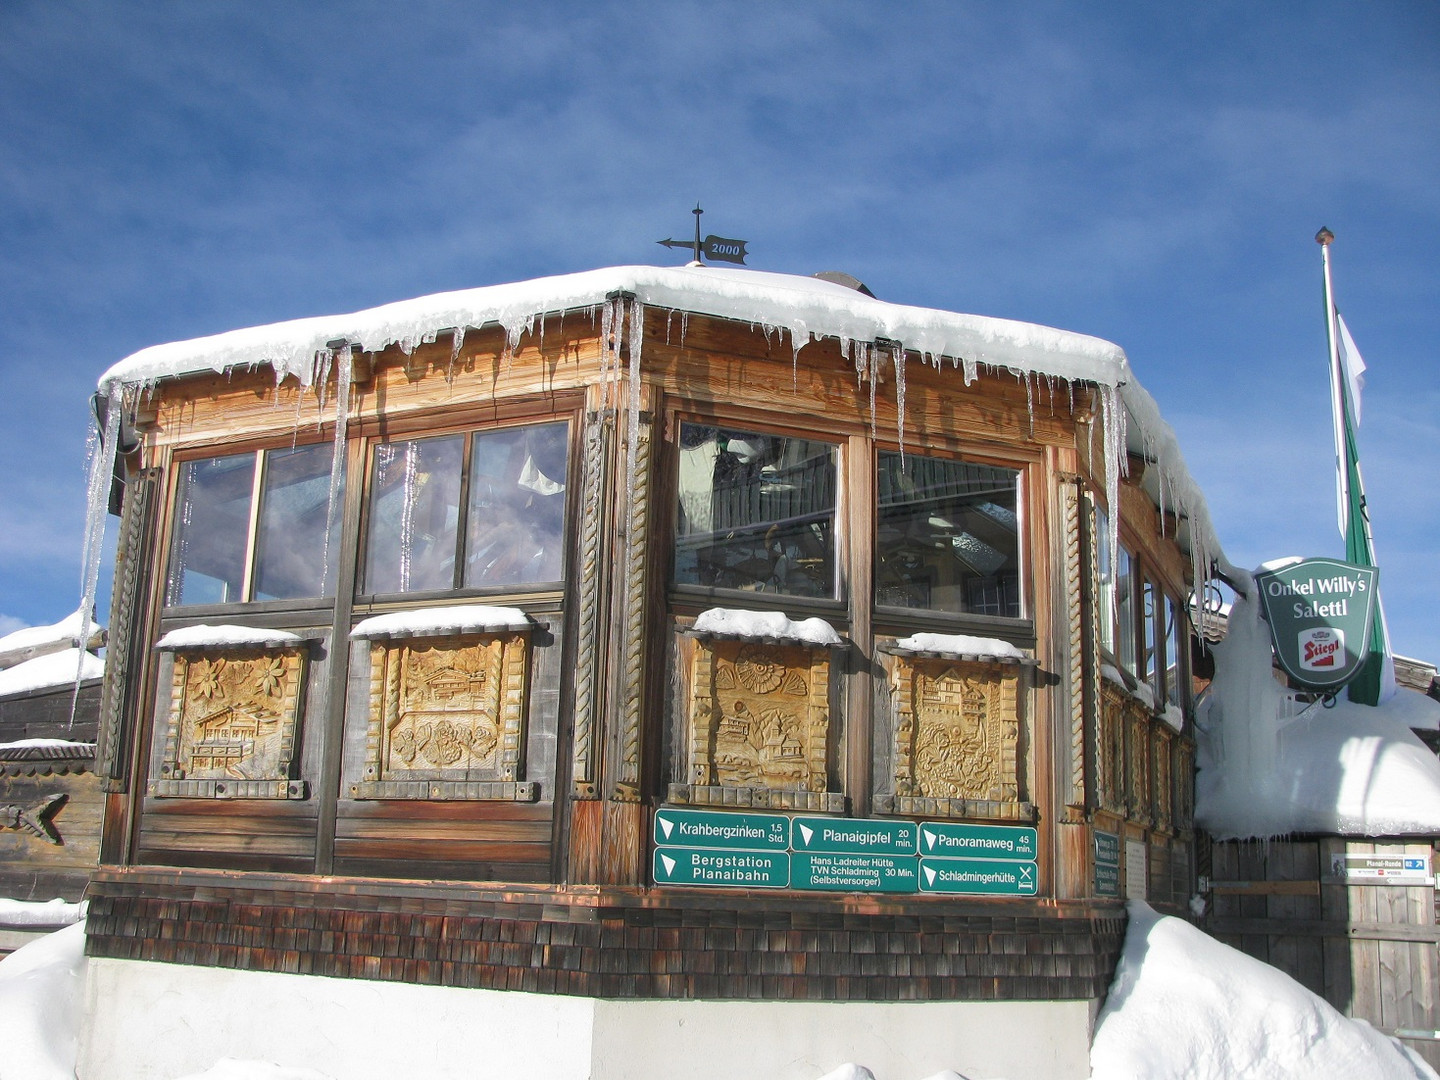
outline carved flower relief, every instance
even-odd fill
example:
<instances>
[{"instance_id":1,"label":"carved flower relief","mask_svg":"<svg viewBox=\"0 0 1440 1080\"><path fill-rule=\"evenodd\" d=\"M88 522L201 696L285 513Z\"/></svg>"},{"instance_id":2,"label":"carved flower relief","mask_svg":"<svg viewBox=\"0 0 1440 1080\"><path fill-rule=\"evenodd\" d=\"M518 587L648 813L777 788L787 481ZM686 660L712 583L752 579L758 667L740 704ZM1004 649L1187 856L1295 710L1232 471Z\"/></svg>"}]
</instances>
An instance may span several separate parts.
<instances>
[{"instance_id":1,"label":"carved flower relief","mask_svg":"<svg viewBox=\"0 0 1440 1080\"><path fill-rule=\"evenodd\" d=\"M780 687L786 675L786 668L779 661L772 649L751 645L747 645L740 650L734 663L735 675L742 686L754 693L768 693Z\"/></svg>"},{"instance_id":2,"label":"carved flower relief","mask_svg":"<svg viewBox=\"0 0 1440 1080\"><path fill-rule=\"evenodd\" d=\"M272 657L259 662L258 669L257 688L262 695L269 696L277 696L281 694L286 674L286 665L284 659L279 657Z\"/></svg>"},{"instance_id":3,"label":"carved flower relief","mask_svg":"<svg viewBox=\"0 0 1440 1080\"><path fill-rule=\"evenodd\" d=\"M196 695L210 701L221 691L221 677L227 662L222 658L213 660L203 659L193 666L193 684Z\"/></svg>"},{"instance_id":4,"label":"carved flower relief","mask_svg":"<svg viewBox=\"0 0 1440 1080\"><path fill-rule=\"evenodd\" d=\"M473 725L444 719L433 722L402 724L392 732L390 743L391 756L407 767L416 767L417 758L434 767L442 768L454 766L468 755L471 759L467 766L474 767L487 763L494 753L499 741L498 731L483 720Z\"/></svg>"}]
</instances>

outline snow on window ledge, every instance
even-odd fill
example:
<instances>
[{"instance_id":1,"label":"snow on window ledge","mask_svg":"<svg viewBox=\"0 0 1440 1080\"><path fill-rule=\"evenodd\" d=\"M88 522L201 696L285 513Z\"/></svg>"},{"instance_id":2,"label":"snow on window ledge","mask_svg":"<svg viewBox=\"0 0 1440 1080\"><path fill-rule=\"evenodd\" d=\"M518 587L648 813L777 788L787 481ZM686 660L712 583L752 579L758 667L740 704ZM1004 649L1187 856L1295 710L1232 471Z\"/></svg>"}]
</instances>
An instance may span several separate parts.
<instances>
[{"instance_id":1,"label":"snow on window ledge","mask_svg":"<svg viewBox=\"0 0 1440 1080\"><path fill-rule=\"evenodd\" d=\"M473 604L405 610L364 619L352 629L350 637L357 640L526 631L534 629L536 624L527 613L518 608Z\"/></svg>"},{"instance_id":2,"label":"snow on window ledge","mask_svg":"<svg viewBox=\"0 0 1440 1080\"><path fill-rule=\"evenodd\" d=\"M1172 703L1167 703L1160 713L1161 719L1169 726L1178 733L1183 732L1184 724L1184 715L1182 710Z\"/></svg>"},{"instance_id":3,"label":"snow on window ledge","mask_svg":"<svg viewBox=\"0 0 1440 1080\"><path fill-rule=\"evenodd\" d=\"M699 614L690 630L691 635L749 640L801 644L822 647L837 647L843 644L841 637L829 623L816 616L796 622L782 613L721 608L711 608Z\"/></svg>"},{"instance_id":4,"label":"snow on window ledge","mask_svg":"<svg viewBox=\"0 0 1440 1080\"><path fill-rule=\"evenodd\" d=\"M224 624L197 624L166 633L155 646L156 650L167 651L223 647L256 647L260 648L293 647L303 644L306 639L298 634L283 630Z\"/></svg>"},{"instance_id":5,"label":"snow on window ledge","mask_svg":"<svg viewBox=\"0 0 1440 1080\"><path fill-rule=\"evenodd\" d=\"M884 651L900 655L923 656L1035 666L1039 663L1014 645L1000 639L957 634L917 633L879 647Z\"/></svg>"},{"instance_id":6,"label":"snow on window ledge","mask_svg":"<svg viewBox=\"0 0 1440 1080\"><path fill-rule=\"evenodd\" d=\"M1102 677L1125 690L1127 694L1143 704L1152 712L1158 710L1153 689L1146 683L1140 682L1110 664L1102 664L1101 669Z\"/></svg>"}]
</instances>

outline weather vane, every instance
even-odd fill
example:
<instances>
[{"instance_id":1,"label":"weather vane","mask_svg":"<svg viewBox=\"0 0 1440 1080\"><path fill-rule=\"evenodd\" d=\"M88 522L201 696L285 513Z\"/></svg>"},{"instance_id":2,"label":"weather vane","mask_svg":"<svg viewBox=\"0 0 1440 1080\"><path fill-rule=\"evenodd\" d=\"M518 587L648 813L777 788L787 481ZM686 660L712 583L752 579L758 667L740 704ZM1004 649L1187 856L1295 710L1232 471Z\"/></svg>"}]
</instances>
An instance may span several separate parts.
<instances>
[{"instance_id":1,"label":"weather vane","mask_svg":"<svg viewBox=\"0 0 1440 1080\"><path fill-rule=\"evenodd\" d=\"M692 250L694 261L702 262L706 259L745 265L746 249L747 241L726 238L708 234L702 241L700 219L703 212L698 204L692 212L695 216L695 235L693 241L679 241L667 238L656 242L671 249L684 248Z\"/></svg>"}]
</instances>

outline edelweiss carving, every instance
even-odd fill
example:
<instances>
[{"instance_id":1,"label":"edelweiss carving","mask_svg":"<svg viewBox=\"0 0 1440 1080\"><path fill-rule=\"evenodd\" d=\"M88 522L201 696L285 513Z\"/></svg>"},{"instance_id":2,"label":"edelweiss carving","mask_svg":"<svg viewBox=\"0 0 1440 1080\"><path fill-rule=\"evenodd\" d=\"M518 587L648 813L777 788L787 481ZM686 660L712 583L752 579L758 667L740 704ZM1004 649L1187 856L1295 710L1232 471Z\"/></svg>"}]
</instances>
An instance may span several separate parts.
<instances>
[{"instance_id":1,"label":"edelweiss carving","mask_svg":"<svg viewBox=\"0 0 1440 1080\"><path fill-rule=\"evenodd\" d=\"M531 798L533 785L515 783L522 763L528 642L526 634L513 633L460 639L414 639L372 643L371 650L371 695L364 780L351 789L358 798Z\"/></svg>"},{"instance_id":2,"label":"edelweiss carving","mask_svg":"<svg viewBox=\"0 0 1440 1080\"><path fill-rule=\"evenodd\" d=\"M726 640L704 640L695 642L691 710L690 784L672 786L671 800L713 804L765 806L799 809L830 809L837 797L828 792L827 752L829 735L828 681L830 656L827 649Z\"/></svg>"},{"instance_id":3,"label":"edelweiss carving","mask_svg":"<svg viewBox=\"0 0 1440 1080\"><path fill-rule=\"evenodd\" d=\"M990 663L900 658L896 661L895 812L1020 816L1018 668Z\"/></svg>"},{"instance_id":4,"label":"edelweiss carving","mask_svg":"<svg viewBox=\"0 0 1440 1080\"><path fill-rule=\"evenodd\" d=\"M231 649L176 653L174 662L171 702L160 780L151 783L152 794L163 796L264 798L288 798L303 796L303 786L289 780L302 685L303 653L298 650L271 651Z\"/></svg>"}]
</instances>

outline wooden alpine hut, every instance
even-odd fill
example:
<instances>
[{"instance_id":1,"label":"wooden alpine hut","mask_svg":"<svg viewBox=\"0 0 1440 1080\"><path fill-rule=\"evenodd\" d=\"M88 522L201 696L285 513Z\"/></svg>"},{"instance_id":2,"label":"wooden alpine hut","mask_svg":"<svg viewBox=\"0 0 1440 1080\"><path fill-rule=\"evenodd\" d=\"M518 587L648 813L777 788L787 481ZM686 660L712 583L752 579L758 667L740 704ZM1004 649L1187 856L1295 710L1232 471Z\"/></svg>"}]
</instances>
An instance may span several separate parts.
<instances>
[{"instance_id":1,"label":"wooden alpine hut","mask_svg":"<svg viewBox=\"0 0 1440 1080\"><path fill-rule=\"evenodd\" d=\"M206 1042L206 1009L258 1017L249 1047L303 1065L316 1025L303 1005L314 974L364 982L373 1021L345 1076L497 1075L810 1077L846 1059L917 1077L944 1067L1038 1077L1088 1076L1087 1038L1122 945L1126 896L1177 912L1195 890L1189 600L1217 552L1205 506L1159 413L1117 345L1052 328L886 303L844 275L792 276L694 264L678 268L620 267L466 291L148 348L103 375L107 446L122 445L123 505L96 769L107 792L101 865L89 889L90 1023L81 1057L111 1076L162 1046L177 1074L236 1050Z\"/></svg>"}]
</instances>

